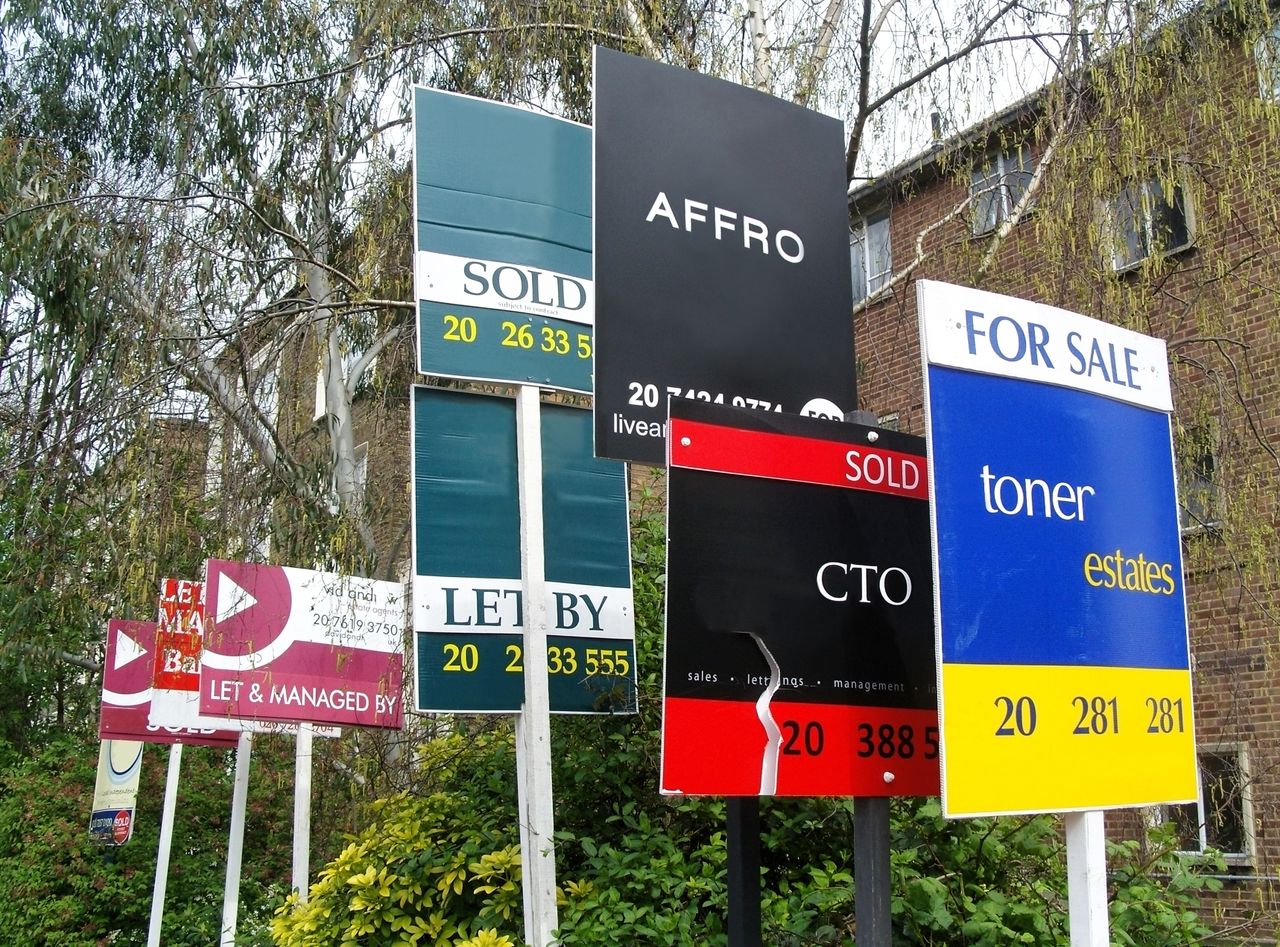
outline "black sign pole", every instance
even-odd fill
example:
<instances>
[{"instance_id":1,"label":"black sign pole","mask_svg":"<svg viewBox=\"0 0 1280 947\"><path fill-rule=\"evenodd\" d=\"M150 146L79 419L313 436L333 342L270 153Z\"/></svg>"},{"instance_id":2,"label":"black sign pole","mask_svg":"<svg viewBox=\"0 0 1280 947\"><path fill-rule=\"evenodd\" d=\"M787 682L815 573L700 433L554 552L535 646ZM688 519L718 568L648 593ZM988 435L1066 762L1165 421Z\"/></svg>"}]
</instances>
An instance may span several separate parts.
<instances>
[{"instance_id":1,"label":"black sign pole","mask_svg":"<svg viewBox=\"0 0 1280 947\"><path fill-rule=\"evenodd\" d=\"M761 861L759 797L753 796L727 797L728 895L728 947L762 947L761 918Z\"/></svg>"},{"instance_id":2,"label":"black sign pole","mask_svg":"<svg viewBox=\"0 0 1280 947\"><path fill-rule=\"evenodd\" d=\"M888 947L891 943L891 897L889 831L889 800L885 797L856 797L854 801L854 867L856 938L857 947Z\"/></svg>"},{"instance_id":3,"label":"black sign pole","mask_svg":"<svg viewBox=\"0 0 1280 947\"><path fill-rule=\"evenodd\" d=\"M889 799L882 797L854 797L854 849L855 917L858 947L890 947L892 934L891 917L891 876ZM873 412L856 411L847 413L845 420L870 426L875 426L878 420Z\"/></svg>"}]
</instances>

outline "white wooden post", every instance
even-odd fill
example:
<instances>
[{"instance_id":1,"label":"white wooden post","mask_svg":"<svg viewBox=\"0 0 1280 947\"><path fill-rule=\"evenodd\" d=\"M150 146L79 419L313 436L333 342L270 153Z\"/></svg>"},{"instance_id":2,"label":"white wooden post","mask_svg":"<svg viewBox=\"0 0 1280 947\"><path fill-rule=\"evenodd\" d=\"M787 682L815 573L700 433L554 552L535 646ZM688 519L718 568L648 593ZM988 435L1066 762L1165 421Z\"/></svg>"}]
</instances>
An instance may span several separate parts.
<instances>
[{"instance_id":1,"label":"white wooden post","mask_svg":"<svg viewBox=\"0 0 1280 947\"><path fill-rule=\"evenodd\" d=\"M148 934L147 947L159 947L167 885L167 877L176 808L176 801L180 772L183 744L174 742L170 747L167 777L161 824Z\"/></svg>"},{"instance_id":2,"label":"white wooden post","mask_svg":"<svg viewBox=\"0 0 1280 947\"><path fill-rule=\"evenodd\" d=\"M547 661L547 614L543 529L540 391L536 386L521 386L517 398L517 456L521 534L521 553L524 632L523 671L525 692L523 709L517 720L517 771L519 794L525 933L529 947L547 947L555 943L553 933L558 926L553 818Z\"/></svg>"},{"instance_id":3,"label":"white wooden post","mask_svg":"<svg viewBox=\"0 0 1280 947\"><path fill-rule=\"evenodd\" d=\"M298 894L299 903L305 903L308 898L309 853L313 746L314 737L312 724L299 722L296 736L295 759L294 834L292 872L292 887Z\"/></svg>"},{"instance_id":4,"label":"white wooden post","mask_svg":"<svg viewBox=\"0 0 1280 947\"><path fill-rule=\"evenodd\" d=\"M252 748L252 732L242 731L239 736L236 753L236 760L228 850L220 947L234 947L238 916L239 892L250 763Z\"/></svg>"},{"instance_id":5,"label":"white wooden post","mask_svg":"<svg viewBox=\"0 0 1280 947\"><path fill-rule=\"evenodd\" d=\"M1065 823L1067 850L1070 939L1071 947L1109 947L1109 923L1106 887L1105 835L1103 812L1098 810L1065 814Z\"/></svg>"}]
</instances>

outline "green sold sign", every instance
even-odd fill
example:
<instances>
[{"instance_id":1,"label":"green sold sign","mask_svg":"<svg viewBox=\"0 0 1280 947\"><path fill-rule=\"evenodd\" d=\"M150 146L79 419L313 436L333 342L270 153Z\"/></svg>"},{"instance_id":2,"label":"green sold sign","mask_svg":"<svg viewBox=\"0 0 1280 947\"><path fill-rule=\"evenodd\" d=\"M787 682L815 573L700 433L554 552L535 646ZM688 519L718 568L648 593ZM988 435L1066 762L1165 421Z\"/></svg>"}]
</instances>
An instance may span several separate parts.
<instances>
[{"instance_id":1,"label":"green sold sign","mask_svg":"<svg viewBox=\"0 0 1280 947\"><path fill-rule=\"evenodd\" d=\"M418 303L419 370L425 374L591 392L594 339L594 302L591 251L591 132L586 126L486 100L421 88L415 90L415 280Z\"/></svg>"}]
</instances>

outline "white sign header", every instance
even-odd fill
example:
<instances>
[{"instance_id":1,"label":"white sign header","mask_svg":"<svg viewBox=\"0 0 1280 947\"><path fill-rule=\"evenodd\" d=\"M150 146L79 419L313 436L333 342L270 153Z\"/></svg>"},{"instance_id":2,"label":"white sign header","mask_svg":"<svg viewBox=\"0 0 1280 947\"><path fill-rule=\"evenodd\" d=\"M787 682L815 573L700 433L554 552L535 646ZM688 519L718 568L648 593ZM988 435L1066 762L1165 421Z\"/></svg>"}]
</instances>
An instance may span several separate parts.
<instances>
[{"instance_id":1,"label":"white sign header","mask_svg":"<svg viewBox=\"0 0 1280 947\"><path fill-rule=\"evenodd\" d=\"M932 281L918 281L917 293L924 361L929 364L1067 387L1166 412L1173 410L1165 341L1056 307L974 289Z\"/></svg>"},{"instance_id":2,"label":"white sign header","mask_svg":"<svg viewBox=\"0 0 1280 947\"><path fill-rule=\"evenodd\" d=\"M586 325L593 325L595 304L592 280L520 264L469 258L421 250L416 255L416 288L419 298L451 305L470 306L557 318Z\"/></svg>"}]
</instances>

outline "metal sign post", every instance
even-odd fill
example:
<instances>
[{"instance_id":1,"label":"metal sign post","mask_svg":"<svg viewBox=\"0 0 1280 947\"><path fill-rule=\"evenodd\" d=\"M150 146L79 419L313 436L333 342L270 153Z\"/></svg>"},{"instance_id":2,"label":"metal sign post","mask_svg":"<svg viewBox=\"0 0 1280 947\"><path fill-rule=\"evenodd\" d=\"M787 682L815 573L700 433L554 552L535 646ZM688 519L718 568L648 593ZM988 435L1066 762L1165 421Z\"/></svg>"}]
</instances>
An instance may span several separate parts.
<instances>
[{"instance_id":1,"label":"metal sign post","mask_svg":"<svg viewBox=\"0 0 1280 947\"><path fill-rule=\"evenodd\" d=\"M855 913L858 947L889 947L892 941L889 827L889 799L874 797L859 797L854 800L854 853Z\"/></svg>"},{"instance_id":2,"label":"metal sign post","mask_svg":"<svg viewBox=\"0 0 1280 947\"><path fill-rule=\"evenodd\" d=\"M727 799L728 909L727 931L729 947L761 947L761 856L759 798L755 796L740 796Z\"/></svg>"}]
</instances>

